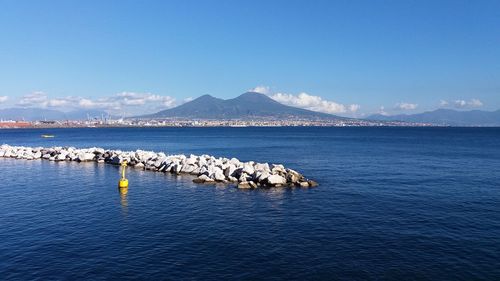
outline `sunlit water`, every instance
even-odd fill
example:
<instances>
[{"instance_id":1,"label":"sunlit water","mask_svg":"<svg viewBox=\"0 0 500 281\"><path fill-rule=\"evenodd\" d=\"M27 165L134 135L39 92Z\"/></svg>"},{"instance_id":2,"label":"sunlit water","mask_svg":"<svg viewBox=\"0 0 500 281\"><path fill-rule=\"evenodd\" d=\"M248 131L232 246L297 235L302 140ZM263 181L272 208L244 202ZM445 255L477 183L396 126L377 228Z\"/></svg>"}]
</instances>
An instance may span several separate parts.
<instances>
[{"instance_id":1,"label":"sunlit water","mask_svg":"<svg viewBox=\"0 0 500 281\"><path fill-rule=\"evenodd\" d=\"M282 163L321 183L316 189L285 189L239 190L233 187L196 185L190 176L180 176L128 169L130 188L125 196L117 191L118 167L100 164L0 159L0 279L109 279L114 278L147 279L325 279L362 280L371 279L416 280L429 279L500 280L500 129L476 128L215 128L121 129L0 130L0 142L13 145L99 147L128 150L147 149L172 153L208 154L263 162ZM40 134L55 134L55 139L41 139Z\"/></svg>"}]
</instances>

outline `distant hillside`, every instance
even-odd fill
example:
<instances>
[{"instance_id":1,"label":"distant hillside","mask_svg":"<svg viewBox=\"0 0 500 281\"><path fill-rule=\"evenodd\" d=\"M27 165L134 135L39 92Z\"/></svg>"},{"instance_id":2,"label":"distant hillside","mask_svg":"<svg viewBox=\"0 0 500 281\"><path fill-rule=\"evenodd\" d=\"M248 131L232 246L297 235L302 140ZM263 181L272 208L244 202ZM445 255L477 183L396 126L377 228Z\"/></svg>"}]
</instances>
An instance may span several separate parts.
<instances>
[{"instance_id":1,"label":"distant hillside","mask_svg":"<svg viewBox=\"0 0 500 281\"><path fill-rule=\"evenodd\" d=\"M5 109L0 109L0 119L9 120L23 120L27 121L48 120L86 120L88 115L92 118L101 118L102 115L106 116L108 115L106 112L98 110L75 110L68 112L64 112L56 110L49 109L35 108L9 108Z\"/></svg>"},{"instance_id":2,"label":"distant hillside","mask_svg":"<svg viewBox=\"0 0 500 281\"><path fill-rule=\"evenodd\" d=\"M337 116L298 108L284 105L260 93L248 92L233 99L224 100L207 95L202 96L194 100L171 109L164 110L154 114L139 116L136 118L179 118L202 119L243 119L262 118L291 119L295 118L310 119L346 119Z\"/></svg>"},{"instance_id":3,"label":"distant hillside","mask_svg":"<svg viewBox=\"0 0 500 281\"><path fill-rule=\"evenodd\" d=\"M429 123L441 125L460 126L500 126L500 110L494 111L493 112L477 110L467 111L460 111L448 109L438 109L438 110L409 115L404 114L388 116L378 114L369 116L367 119L371 120L390 121L403 121L408 122Z\"/></svg>"}]
</instances>

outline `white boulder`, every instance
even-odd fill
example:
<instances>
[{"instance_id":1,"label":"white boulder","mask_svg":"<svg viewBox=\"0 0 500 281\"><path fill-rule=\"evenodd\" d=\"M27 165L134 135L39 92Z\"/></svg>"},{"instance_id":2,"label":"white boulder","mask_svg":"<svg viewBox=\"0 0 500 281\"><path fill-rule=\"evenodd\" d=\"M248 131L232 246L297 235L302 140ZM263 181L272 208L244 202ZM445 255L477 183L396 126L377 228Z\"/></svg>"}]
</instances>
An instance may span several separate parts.
<instances>
[{"instance_id":1,"label":"white boulder","mask_svg":"<svg viewBox=\"0 0 500 281\"><path fill-rule=\"evenodd\" d=\"M283 177L279 175L271 175L267 178L267 182L272 185L281 185L286 183L286 179Z\"/></svg>"}]
</instances>

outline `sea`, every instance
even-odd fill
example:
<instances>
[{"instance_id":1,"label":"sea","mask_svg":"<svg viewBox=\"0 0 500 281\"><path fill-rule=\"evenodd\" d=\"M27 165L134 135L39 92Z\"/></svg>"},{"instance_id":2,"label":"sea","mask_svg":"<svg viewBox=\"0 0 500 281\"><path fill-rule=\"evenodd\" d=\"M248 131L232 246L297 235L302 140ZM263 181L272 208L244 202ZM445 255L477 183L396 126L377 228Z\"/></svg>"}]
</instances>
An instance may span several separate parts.
<instances>
[{"instance_id":1,"label":"sea","mask_svg":"<svg viewBox=\"0 0 500 281\"><path fill-rule=\"evenodd\" d=\"M242 190L233 186L193 184L191 177L128 169L129 188L126 195L118 191L119 167L94 163L32 161L0 158L0 279L5 280L278 280L500 280L500 128L454 128L360 127L331 128L309 127L246 127L242 128L88 128L66 129L0 129L0 145L99 147L111 149L162 151L171 154L206 154L243 160L283 164L318 182L317 188L281 188ZM41 134L53 134L55 138L41 138Z\"/></svg>"}]
</instances>

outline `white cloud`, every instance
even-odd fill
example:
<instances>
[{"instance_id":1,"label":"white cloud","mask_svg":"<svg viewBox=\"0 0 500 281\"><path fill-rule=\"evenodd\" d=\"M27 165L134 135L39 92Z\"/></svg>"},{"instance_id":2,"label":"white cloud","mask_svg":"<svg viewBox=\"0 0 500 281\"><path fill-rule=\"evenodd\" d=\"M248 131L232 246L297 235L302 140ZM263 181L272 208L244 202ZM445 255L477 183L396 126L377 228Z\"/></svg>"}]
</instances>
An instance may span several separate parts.
<instances>
[{"instance_id":1,"label":"white cloud","mask_svg":"<svg viewBox=\"0 0 500 281\"><path fill-rule=\"evenodd\" d=\"M168 96L162 96L149 93L122 92L116 95L116 100L124 105L135 106L139 106L144 105L148 103L159 103L166 107L171 107L175 105L175 98Z\"/></svg>"},{"instance_id":2,"label":"white cloud","mask_svg":"<svg viewBox=\"0 0 500 281\"><path fill-rule=\"evenodd\" d=\"M483 106L483 104L480 100L476 99L472 99L468 101L464 100L457 100L454 102L454 106L457 108L475 108Z\"/></svg>"},{"instance_id":3,"label":"white cloud","mask_svg":"<svg viewBox=\"0 0 500 281\"><path fill-rule=\"evenodd\" d=\"M270 87L266 86L261 86L263 85L259 86L258 86L252 89L247 90L250 92L254 92L263 94L267 94L266 95L271 93Z\"/></svg>"},{"instance_id":4,"label":"white cloud","mask_svg":"<svg viewBox=\"0 0 500 281\"><path fill-rule=\"evenodd\" d=\"M469 103L470 106L473 107L479 107L483 106L483 104L480 100L476 99L472 99Z\"/></svg>"},{"instance_id":5,"label":"white cloud","mask_svg":"<svg viewBox=\"0 0 500 281\"><path fill-rule=\"evenodd\" d=\"M385 107L383 106L382 105L379 109L379 111L377 113L384 116L388 116L389 115L388 112L385 111Z\"/></svg>"},{"instance_id":6,"label":"white cloud","mask_svg":"<svg viewBox=\"0 0 500 281\"><path fill-rule=\"evenodd\" d=\"M324 100L322 97L310 95L306 93L301 93L297 95L281 93L277 93L270 96L271 98L281 103L292 106L320 112L328 113L332 114L343 113L354 113L359 110L360 106L356 104L347 105L341 104L332 101Z\"/></svg>"},{"instance_id":7,"label":"white cloud","mask_svg":"<svg viewBox=\"0 0 500 281\"><path fill-rule=\"evenodd\" d=\"M122 108L122 104L120 104L120 102L113 100L110 98L101 98L94 100L88 98L84 98L78 97L72 105L72 107L77 108L92 109L113 110L119 110Z\"/></svg>"},{"instance_id":8,"label":"white cloud","mask_svg":"<svg viewBox=\"0 0 500 281\"><path fill-rule=\"evenodd\" d=\"M123 92L107 97L94 99L90 98L69 96L50 99L44 92L33 92L22 97L17 104L24 107L28 107L55 108L63 110L80 109L99 109L114 112L131 112L131 114L144 113L149 113L154 110L169 108L176 106L176 101L174 97L157 95L148 93Z\"/></svg>"},{"instance_id":9,"label":"white cloud","mask_svg":"<svg viewBox=\"0 0 500 281\"><path fill-rule=\"evenodd\" d=\"M189 97L184 99L183 98L182 103L186 103L191 101L194 100L192 97Z\"/></svg>"},{"instance_id":10,"label":"white cloud","mask_svg":"<svg viewBox=\"0 0 500 281\"><path fill-rule=\"evenodd\" d=\"M467 102L464 100L456 100L455 103L455 107L460 108L465 107L467 106Z\"/></svg>"},{"instance_id":11,"label":"white cloud","mask_svg":"<svg viewBox=\"0 0 500 281\"><path fill-rule=\"evenodd\" d=\"M19 101L17 104L21 106L31 107L32 106L37 106L44 107L46 106L47 98L48 100L47 95L43 92L39 91L35 91L35 92L28 94L24 95Z\"/></svg>"},{"instance_id":12,"label":"white cloud","mask_svg":"<svg viewBox=\"0 0 500 281\"><path fill-rule=\"evenodd\" d=\"M47 102L47 106L52 107L62 107L68 105L69 101L65 99L52 99Z\"/></svg>"},{"instance_id":13,"label":"white cloud","mask_svg":"<svg viewBox=\"0 0 500 281\"><path fill-rule=\"evenodd\" d=\"M71 96L59 98L51 99L43 92L39 91L34 92L29 94L24 95L17 103L17 105L25 107L40 107L44 108L49 107L63 107L70 106L77 98Z\"/></svg>"},{"instance_id":14,"label":"white cloud","mask_svg":"<svg viewBox=\"0 0 500 281\"><path fill-rule=\"evenodd\" d=\"M357 112L361 107L360 105L356 104L352 104L348 106L348 110L351 112Z\"/></svg>"},{"instance_id":15,"label":"white cloud","mask_svg":"<svg viewBox=\"0 0 500 281\"><path fill-rule=\"evenodd\" d=\"M450 107L448 106L454 107L459 109L476 108L483 106L483 103L478 99L472 98L474 99L466 100L460 99L452 101L441 100L439 104L441 108L442 107Z\"/></svg>"},{"instance_id":16,"label":"white cloud","mask_svg":"<svg viewBox=\"0 0 500 281\"><path fill-rule=\"evenodd\" d=\"M78 104L80 107L110 110L117 111L132 111L137 112L141 110L145 112L152 108L161 109L170 108L176 106L176 99L169 96L164 96L147 93L122 92L113 96L94 100L86 98L81 98Z\"/></svg>"},{"instance_id":17,"label":"white cloud","mask_svg":"<svg viewBox=\"0 0 500 281\"><path fill-rule=\"evenodd\" d=\"M0 104L5 102L10 98L8 96L0 96Z\"/></svg>"},{"instance_id":18,"label":"white cloud","mask_svg":"<svg viewBox=\"0 0 500 281\"><path fill-rule=\"evenodd\" d=\"M332 101L326 100L319 96L310 95L304 92L298 94L298 95L283 93L272 93L271 88L268 86L260 85L248 90L250 92L254 92L263 94L267 95L276 101L286 105L297 107L314 111L322 112L331 114L346 113L356 113L360 109L360 105L356 104L345 105Z\"/></svg>"},{"instance_id":19,"label":"white cloud","mask_svg":"<svg viewBox=\"0 0 500 281\"><path fill-rule=\"evenodd\" d=\"M94 102L92 100L83 98L80 101L79 99L78 105L84 108L91 108L96 106Z\"/></svg>"},{"instance_id":20,"label":"white cloud","mask_svg":"<svg viewBox=\"0 0 500 281\"><path fill-rule=\"evenodd\" d=\"M418 104L402 102L400 102L395 105L394 109L399 110L415 110L418 106Z\"/></svg>"}]
</instances>

